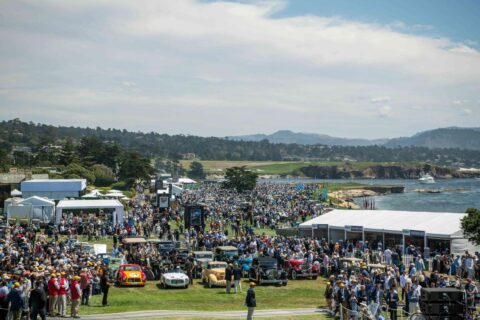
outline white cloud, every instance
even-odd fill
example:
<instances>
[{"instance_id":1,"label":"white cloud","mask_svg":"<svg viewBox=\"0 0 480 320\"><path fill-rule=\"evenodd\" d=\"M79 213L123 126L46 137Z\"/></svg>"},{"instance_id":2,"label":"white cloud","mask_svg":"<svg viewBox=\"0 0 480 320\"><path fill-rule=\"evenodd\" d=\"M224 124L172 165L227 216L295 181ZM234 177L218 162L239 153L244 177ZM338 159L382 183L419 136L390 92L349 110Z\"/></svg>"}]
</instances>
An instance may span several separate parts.
<instances>
[{"instance_id":1,"label":"white cloud","mask_svg":"<svg viewBox=\"0 0 480 320\"><path fill-rule=\"evenodd\" d=\"M122 81L121 84L126 87L135 87L136 85L136 83L132 81Z\"/></svg>"},{"instance_id":2,"label":"white cloud","mask_svg":"<svg viewBox=\"0 0 480 320\"><path fill-rule=\"evenodd\" d=\"M382 96L378 97L373 97L369 100L373 103L383 103L391 101L391 98L388 96Z\"/></svg>"},{"instance_id":3,"label":"white cloud","mask_svg":"<svg viewBox=\"0 0 480 320\"><path fill-rule=\"evenodd\" d=\"M379 108L378 111L380 117L390 117L392 113L392 108L389 106L383 106Z\"/></svg>"},{"instance_id":4,"label":"white cloud","mask_svg":"<svg viewBox=\"0 0 480 320\"><path fill-rule=\"evenodd\" d=\"M452 104L456 105L457 106L463 105L468 103L470 101L466 99L458 99L453 101L452 100Z\"/></svg>"},{"instance_id":5,"label":"white cloud","mask_svg":"<svg viewBox=\"0 0 480 320\"><path fill-rule=\"evenodd\" d=\"M2 2L0 9L3 14L0 32L0 109L2 117L13 118L20 114L27 120L32 116L44 116L40 109L55 108L56 123L74 124L79 119L99 121L106 126L124 126L128 128L225 136L240 133L264 132L285 129L331 133L342 135L379 137L411 134L424 126L424 118L429 117L429 126L456 125L473 125L478 119L463 117L452 106L453 100L477 101L480 79L480 55L469 42L459 43L449 39L415 35L413 30L421 27L398 22L388 25L351 21L335 17L303 16L280 18L272 16L285 8L286 1L210 2L187 0L164 1L150 0L86 0L74 2L61 0ZM152 115L167 116L171 116L160 128ZM377 121L379 116L395 119L385 127ZM469 105L473 114L478 114L477 109ZM97 116L99 112L106 112L104 117Z\"/></svg>"},{"instance_id":6,"label":"white cloud","mask_svg":"<svg viewBox=\"0 0 480 320\"><path fill-rule=\"evenodd\" d=\"M465 116L468 116L472 114L474 112L469 108L464 108L461 110L461 114Z\"/></svg>"}]
</instances>

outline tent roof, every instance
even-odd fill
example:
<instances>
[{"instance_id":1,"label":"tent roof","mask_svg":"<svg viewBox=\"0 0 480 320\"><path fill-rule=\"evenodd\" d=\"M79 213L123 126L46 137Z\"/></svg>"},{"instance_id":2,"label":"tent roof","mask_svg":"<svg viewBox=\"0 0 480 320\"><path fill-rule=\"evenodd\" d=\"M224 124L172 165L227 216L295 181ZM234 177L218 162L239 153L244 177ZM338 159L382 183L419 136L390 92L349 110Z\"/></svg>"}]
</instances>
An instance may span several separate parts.
<instances>
[{"instance_id":1,"label":"tent roof","mask_svg":"<svg viewBox=\"0 0 480 320\"><path fill-rule=\"evenodd\" d=\"M64 191L80 191L86 188L86 184L87 184L85 179L55 179L45 180L33 180L25 181L21 182L21 192L29 191L27 192L43 191L41 192L49 191L53 192Z\"/></svg>"},{"instance_id":2,"label":"tent roof","mask_svg":"<svg viewBox=\"0 0 480 320\"><path fill-rule=\"evenodd\" d=\"M115 208L119 207L123 208L124 206L117 200L62 200L58 202L57 208L66 209L72 209L93 208Z\"/></svg>"},{"instance_id":3,"label":"tent roof","mask_svg":"<svg viewBox=\"0 0 480 320\"><path fill-rule=\"evenodd\" d=\"M46 198L37 196L32 196L21 201L21 203L25 204L28 203L35 205L54 206L55 204L55 202Z\"/></svg>"},{"instance_id":4,"label":"tent roof","mask_svg":"<svg viewBox=\"0 0 480 320\"><path fill-rule=\"evenodd\" d=\"M192 184L196 183L196 181L189 178L179 178L178 181L179 183L188 184Z\"/></svg>"},{"instance_id":5,"label":"tent roof","mask_svg":"<svg viewBox=\"0 0 480 320\"><path fill-rule=\"evenodd\" d=\"M300 228L305 227L309 228L313 225L318 224L327 224L331 227L343 228L347 225L359 226L363 226L364 230L375 231L375 230L382 231L401 232L404 230L414 230L425 231L427 235L431 235L452 236L461 229L461 225L460 220L467 214L457 213L432 212L393 211L386 210L332 210L332 211L300 224Z\"/></svg>"},{"instance_id":6,"label":"tent roof","mask_svg":"<svg viewBox=\"0 0 480 320\"><path fill-rule=\"evenodd\" d=\"M10 195L13 196L21 196L22 194L22 192L16 189L15 189L11 191Z\"/></svg>"}]
</instances>

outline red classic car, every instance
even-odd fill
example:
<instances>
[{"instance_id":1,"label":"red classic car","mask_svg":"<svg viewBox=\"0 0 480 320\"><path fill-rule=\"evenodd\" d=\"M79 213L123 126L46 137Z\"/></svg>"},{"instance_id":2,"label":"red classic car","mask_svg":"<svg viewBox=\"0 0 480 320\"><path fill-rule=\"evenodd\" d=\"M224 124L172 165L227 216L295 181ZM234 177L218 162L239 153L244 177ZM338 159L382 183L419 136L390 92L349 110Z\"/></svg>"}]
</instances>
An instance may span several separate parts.
<instances>
[{"instance_id":1,"label":"red classic car","mask_svg":"<svg viewBox=\"0 0 480 320\"><path fill-rule=\"evenodd\" d=\"M285 269L288 273L289 277L293 280L300 278L312 278L313 280L317 279L319 272L319 265L316 263L309 263L303 259L296 260L298 259L291 259L285 262Z\"/></svg>"}]
</instances>

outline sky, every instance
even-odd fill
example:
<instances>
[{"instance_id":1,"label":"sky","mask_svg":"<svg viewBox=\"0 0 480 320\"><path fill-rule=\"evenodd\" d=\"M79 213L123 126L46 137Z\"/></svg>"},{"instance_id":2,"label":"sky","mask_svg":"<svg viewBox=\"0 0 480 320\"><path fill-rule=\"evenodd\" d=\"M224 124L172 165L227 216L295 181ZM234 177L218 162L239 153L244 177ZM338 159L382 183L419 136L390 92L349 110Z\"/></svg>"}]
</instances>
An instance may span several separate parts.
<instances>
[{"instance_id":1,"label":"sky","mask_svg":"<svg viewBox=\"0 0 480 320\"><path fill-rule=\"evenodd\" d=\"M420 131L448 126L479 127L480 120L480 1L472 0L388 0L353 1L337 0L208 1L196 0L91 0L74 1L56 0L0 0L0 120L16 119L56 125L126 129L137 131L208 136L224 136L274 132L278 130L319 133L352 138L387 138L412 135Z\"/></svg>"}]
</instances>

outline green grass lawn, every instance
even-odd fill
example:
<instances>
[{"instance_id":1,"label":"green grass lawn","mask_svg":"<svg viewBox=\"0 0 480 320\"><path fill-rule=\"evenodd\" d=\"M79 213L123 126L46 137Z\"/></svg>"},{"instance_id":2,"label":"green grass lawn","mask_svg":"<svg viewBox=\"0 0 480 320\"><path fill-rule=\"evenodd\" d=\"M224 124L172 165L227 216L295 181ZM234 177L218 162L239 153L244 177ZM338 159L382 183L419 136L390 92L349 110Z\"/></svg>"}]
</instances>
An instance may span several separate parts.
<instances>
[{"instance_id":1,"label":"green grass lawn","mask_svg":"<svg viewBox=\"0 0 480 320\"><path fill-rule=\"evenodd\" d=\"M102 295L96 295L91 298L91 306L81 306L80 314L89 314L112 313L148 310L179 310L212 311L245 310L244 303L248 284L245 280L242 284L244 291L240 294L225 294L225 288L205 288L198 279L194 279L194 284L187 289L159 289L157 281L152 281L142 288L122 288L112 287L109 294L109 304L106 308L101 306ZM323 297L325 279L320 278L316 280L302 280L290 281L286 287L266 286L259 286L255 287L258 309L310 308L325 307L325 301Z\"/></svg>"},{"instance_id":2,"label":"green grass lawn","mask_svg":"<svg viewBox=\"0 0 480 320\"><path fill-rule=\"evenodd\" d=\"M317 319L315 320L332 319L334 318L327 315L322 314L318 314L316 315L309 315L287 316L265 317L261 317L262 318L260 319L271 320L297 320L301 319L312 320ZM192 319L199 320L223 320L223 318L211 317L197 317L193 318L189 317L161 317L163 318L153 319L153 320L167 319L184 320L188 320ZM258 316L256 316L254 312L254 318L261 318Z\"/></svg>"},{"instance_id":3,"label":"green grass lawn","mask_svg":"<svg viewBox=\"0 0 480 320\"><path fill-rule=\"evenodd\" d=\"M403 162L399 163L383 162L354 162L332 161L315 161L311 162L295 161L204 161L194 160L201 163L207 173L223 174L226 168L237 166L244 166L255 171L260 174L283 175L299 175L299 169L303 167L312 166L332 166L347 167L352 169L361 170L368 166L377 165L391 165L414 166L422 164L418 162ZM180 162L184 168L188 168L192 160L181 160Z\"/></svg>"}]
</instances>

